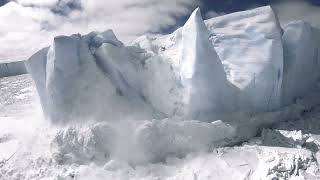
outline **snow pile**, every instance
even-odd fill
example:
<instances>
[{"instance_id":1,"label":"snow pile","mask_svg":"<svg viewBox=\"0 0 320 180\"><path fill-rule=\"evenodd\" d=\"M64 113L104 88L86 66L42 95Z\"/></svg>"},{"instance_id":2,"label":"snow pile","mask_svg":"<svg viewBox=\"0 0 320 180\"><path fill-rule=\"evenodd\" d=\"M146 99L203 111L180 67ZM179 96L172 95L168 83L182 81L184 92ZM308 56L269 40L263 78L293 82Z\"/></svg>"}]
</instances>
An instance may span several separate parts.
<instances>
[{"instance_id":1,"label":"snow pile","mask_svg":"<svg viewBox=\"0 0 320 180\"><path fill-rule=\"evenodd\" d=\"M259 166L254 174L254 179L258 179L260 177L266 177L269 179L277 178L281 178L286 179L295 177L306 178L316 178L315 174L317 173L317 165L311 151L303 149L279 148L281 147L270 147L266 149L260 153L259 152L259 157L260 161Z\"/></svg>"},{"instance_id":2,"label":"snow pile","mask_svg":"<svg viewBox=\"0 0 320 180\"><path fill-rule=\"evenodd\" d=\"M303 136L303 134L300 129L300 131L294 131L276 130L264 129L262 132L262 136L263 144L270 146L274 146L291 147L300 147L305 143L307 138Z\"/></svg>"},{"instance_id":3,"label":"snow pile","mask_svg":"<svg viewBox=\"0 0 320 180\"><path fill-rule=\"evenodd\" d=\"M190 155L184 159L168 158L165 163L153 164L149 166L132 166L125 162L118 160L111 160L102 168L94 166L82 166L73 168L74 170L68 173L73 175L77 179L83 180L95 178L96 180L111 179L159 179L174 180L195 179L208 180L217 179L221 180L238 179L298 179L316 179L320 176L317 170L317 164L311 152L307 150L261 146L250 146L246 145L241 147L218 149L210 154Z\"/></svg>"},{"instance_id":4,"label":"snow pile","mask_svg":"<svg viewBox=\"0 0 320 180\"><path fill-rule=\"evenodd\" d=\"M53 157L59 164L70 163L83 163L93 161L105 161L109 158L110 154L110 150L114 136L112 129L106 124L95 124L95 125L84 128L69 127L63 131L59 131L51 143L51 146Z\"/></svg>"}]
</instances>

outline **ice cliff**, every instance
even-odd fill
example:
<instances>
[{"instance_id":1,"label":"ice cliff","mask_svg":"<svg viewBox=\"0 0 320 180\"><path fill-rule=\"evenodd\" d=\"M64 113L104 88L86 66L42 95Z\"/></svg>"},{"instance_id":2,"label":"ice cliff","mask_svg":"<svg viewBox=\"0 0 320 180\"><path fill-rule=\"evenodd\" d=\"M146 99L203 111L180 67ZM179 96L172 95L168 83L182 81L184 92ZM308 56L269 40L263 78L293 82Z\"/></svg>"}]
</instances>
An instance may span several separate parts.
<instances>
[{"instance_id":1,"label":"ice cliff","mask_svg":"<svg viewBox=\"0 0 320 180\"><path fill-rule=\"evenodd\" d=\"M81 120L85 121L90 120L106 121L157 119L181 117L187 120L196 120L210 122L220 119L231 124L237 124L233 117L244 111L249 120L256 113L263 113L280 110L284 106L294 103L296 99L307 94L315 84L319 73L319 60L320 34L318 30L303 22L292 22L282 29L271 7L267 6L247 11L235 13L203 21L199 8L194 11L183 27L168 35L143 35L127 45L118 40L111 29L104 32L92 32L86 35L59 36L54 39L52 45L37 52L26 63L27 70L32 76L36 84L41 101L43 110L47 118L55 123ZM264 123L255 120L252 132L256 132Z\"/></svg>"},{"instance_id":2,"label":"ice cliff","mask_svg":"<svg viewBox=\"0 0 320 180\"><path fill-rule=\"evenodd\" d=\"M14 61L12 62L1 62L0 65L0 78L3 77L13 76L17 75L26 74L27 72L25 65L25 61Z\"/></svg>"}]
</instances>

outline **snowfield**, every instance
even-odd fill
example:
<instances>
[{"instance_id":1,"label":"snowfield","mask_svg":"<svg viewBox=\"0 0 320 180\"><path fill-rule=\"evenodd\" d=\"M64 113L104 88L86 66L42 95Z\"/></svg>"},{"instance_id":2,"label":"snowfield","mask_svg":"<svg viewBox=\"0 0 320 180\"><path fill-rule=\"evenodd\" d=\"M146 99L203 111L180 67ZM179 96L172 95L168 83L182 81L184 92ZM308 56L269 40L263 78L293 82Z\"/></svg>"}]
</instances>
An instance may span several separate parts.
<instances>
[{"instance_id":1,"label":"snowfield","mask_svg":"<svg viewBox=\"0 0 320 180\"><path fill-rule=\"evenodd\" d=\"M194 180L213 179L320 179L319 165L320 159L320 86L319 82L320 42L320 31L308 24L300 21L292 22L281 28L276 16L269 6L255 9L231 14L203 21L200 10L196 9L183 27L168 35L144 35L129 44L124 44L116 38L112 30L101 32L92 32L86 35L59 36L54 38L52 45L41 50L29 58L23 65L16 68L14 64L0 65L0 72L9 77L0 78L0 179L104 180L109 179L190 179ZM29 74L15 76L21 69L27 70Z\"/></svg>"}]
</instances>

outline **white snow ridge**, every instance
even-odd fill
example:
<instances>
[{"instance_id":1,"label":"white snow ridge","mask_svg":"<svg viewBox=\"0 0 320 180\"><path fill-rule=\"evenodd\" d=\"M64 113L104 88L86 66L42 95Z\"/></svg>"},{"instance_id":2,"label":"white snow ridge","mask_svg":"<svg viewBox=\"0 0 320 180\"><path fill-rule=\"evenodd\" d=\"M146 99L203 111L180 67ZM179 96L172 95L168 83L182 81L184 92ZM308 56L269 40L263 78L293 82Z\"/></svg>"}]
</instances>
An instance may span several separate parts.
<instances>
[{"instance_id":1,"label":"white snow ridge","mask_svg":"<svg viewBox=\"0 0 320 180\"><path fill-rule=\"evenodd\" d=\"M285 179L296 178L315 179L320 178L318 160L320 142L317 134L320 123L316 121L320 116L320 88L318 80L320 75L320 30L302 21L292 22L282 28L270 6L226 15L203 21L199 7L190 16L185 25L171 34L163 35L143 35L127 45L119 41L112 30L101 32L94 32L84 35L59 36L55 37L51 46L43 48L28 59L25 65L35 84L45 119L50 123L30 128L35 135L24 136L30 132L27 127L19 135L8 132L0 133L0 147L8 145L17 151L13 153L4 152L0 160L0 179L105 179ZM27 97L31 94L28 89L19 89L20 80L29 76L24 75L15 80L12 86ZM10 78L0 79L0 85L10 82ZM24 99L12 92L11 97ZM7 113L7 109L1 107L0 112ZM298 125L303 124L304 129L297 129ZM31 145L25 146L24 142L32 142ZM10 104L8 99L3 106Z\"/></svg>"}]
</instances>

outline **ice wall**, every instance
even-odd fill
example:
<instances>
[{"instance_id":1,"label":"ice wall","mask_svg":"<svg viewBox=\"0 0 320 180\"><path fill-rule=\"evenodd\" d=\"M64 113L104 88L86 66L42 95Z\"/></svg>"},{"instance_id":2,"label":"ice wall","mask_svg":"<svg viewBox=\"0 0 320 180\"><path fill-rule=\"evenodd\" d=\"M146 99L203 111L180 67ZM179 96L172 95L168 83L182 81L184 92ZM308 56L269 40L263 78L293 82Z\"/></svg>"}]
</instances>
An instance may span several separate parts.
<instances>
[{"instance_id":1,"label":"ice wall","mask_svg":"<svg viewBox=\"0 0 320 180\"><path fill-rule=\"evenodd\" d=\"M215 49L224 66L229 81L241 90L239 105L243 108L248 108L257 111L267 111L279 108L281 103L281 90L283 63L283 51L281 39L281 29L278 21L271 7L267 6L251 10L234 13L207 20L205 22L210 33L210 38Z\"/></svg>"},{"instance_id":2,"label":"ice wall","mask_svg":"<svg viewBox=\"0 0 320 180\"><path fill-rule=\"evenodd\" d=\"M0 63L0 78L3 77L13 76L18 75L25 74L27 73L24 62L26 61L15 61L13 62L8 62Z\"/></svg>"},{"instance_id":3,"label":"ice wall","mask_svg":"<svg viewBox=\"0 0 320 180\"><path fill-rule=\"evenodd\" d=\"M300 98L307 94L314 87L316 83L319 70L318 68L319 48L315 32L311 25L302 21L297 21L287 24L284 28L283 40L284 52L284 74L282 94L283 101L284 105L288 105L294 103L297 98Z\"/></svg>"}]
</instances>

